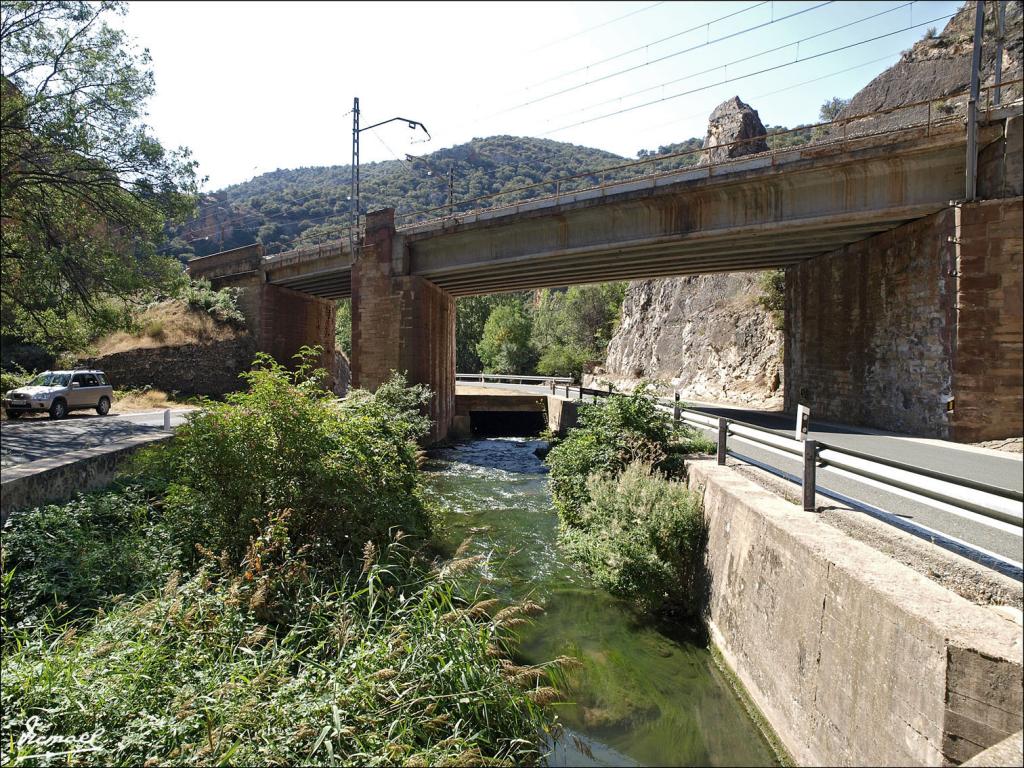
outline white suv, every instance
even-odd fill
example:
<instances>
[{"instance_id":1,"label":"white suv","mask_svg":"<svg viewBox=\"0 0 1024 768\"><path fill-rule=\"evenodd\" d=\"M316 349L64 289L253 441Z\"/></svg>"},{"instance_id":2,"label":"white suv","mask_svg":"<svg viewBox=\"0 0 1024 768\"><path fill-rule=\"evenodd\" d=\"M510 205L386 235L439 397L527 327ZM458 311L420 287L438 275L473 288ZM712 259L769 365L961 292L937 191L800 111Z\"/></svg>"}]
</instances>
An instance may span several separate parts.
<instances>
[{"instance_id":1,"label":"white suv","mask_svg":"<svg viewBox=\"0 0 1024 768\"><path fill-rule=\"evenodd\" d=\"M96 370L76 369L68 371L46 371L39 374L28 384L10 391L3 396L2 404L7 418L16 419L25 413L49 412L50 418L61 419L73 410L94 409L101 417L109 412L113 399L113 391L103 372Z\"/></svg>"}]
</instances>

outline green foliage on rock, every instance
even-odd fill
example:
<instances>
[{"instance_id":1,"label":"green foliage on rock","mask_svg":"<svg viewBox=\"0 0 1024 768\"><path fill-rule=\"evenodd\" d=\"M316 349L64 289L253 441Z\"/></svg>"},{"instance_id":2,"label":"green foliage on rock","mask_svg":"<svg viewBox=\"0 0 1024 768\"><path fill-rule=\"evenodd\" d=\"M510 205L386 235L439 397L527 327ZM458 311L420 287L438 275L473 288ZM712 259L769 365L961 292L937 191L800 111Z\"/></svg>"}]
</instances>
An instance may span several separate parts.
<instances>
[{"instance_id":1,"label":"green foliage on rock","mask_svg":"<svg viewBox=\"0 0 1024 768\"><path fill-rule=\"evenodd\" d=\"M122 3L52 2L5 2L0 35L0 196L4 226L0 228L2 331L56 350L78 349L100 332L130 326L132 302L141 293L168 286L180 271L178 263L157 251L167 220L180 222L192 213L196 188L195 167L186 149L168 153L144 124L145 102L155 91L148 53L133 51L125 34L106 25L104 17L125 11Z\"/></svg>"},{"instance_id":2,"label":"green foliage on rock","mask_svg":"<svg viewBox=\"0 0 1024 768\"><path fill-rule=\"evenodd\" d=\"M336 309L336 323L335 338L336 348L344 353L347 357L351 357L352 347L352 302L350 298L337 301Z\"/></svg>"},{"instance_id":3,"label":"green foliage on rock","mask_svg":"<svg viewBox=\"0 0 1024 768\"><path fill-rule=\"evenodd\" d=\"M758 304L771 312L774 326L777 330L784 330L784 315L786 303L785 290L785 270L780 268L764 272L759 275L759 280L761 292L758 298Z\"/></svg>"},{"instance_id":4,"label":"green foliage on rock","mask_svg":"<svg viewBox=\"0 0 1024 768\"><path fill-rule=\"evenodd\" d=\"M587 482L588 499L574 525L563 530L563 543L570 557L585 567L598 584L614 595L630 601L649 611L685 615L694 613L699 602L696 583L705 534L701 498L682 483L665 477L643 462L629 464L618 477L591 475Z\"/></svg>"},{"instance_id":5,"label":"green foliage on rock","mask_svg":"<svg viewBox=\"0 0 1024 768\"><path fill-rule=\"evenodd\" d=\"M234 288L225 288L214 290L209 280L202 278L196 281L186 277L178 295L191 309L204 312L219 321L233 324L238 327L245 327L245 318L238 306L238 301L240 289Z\"/></svg>"}]
</instances>

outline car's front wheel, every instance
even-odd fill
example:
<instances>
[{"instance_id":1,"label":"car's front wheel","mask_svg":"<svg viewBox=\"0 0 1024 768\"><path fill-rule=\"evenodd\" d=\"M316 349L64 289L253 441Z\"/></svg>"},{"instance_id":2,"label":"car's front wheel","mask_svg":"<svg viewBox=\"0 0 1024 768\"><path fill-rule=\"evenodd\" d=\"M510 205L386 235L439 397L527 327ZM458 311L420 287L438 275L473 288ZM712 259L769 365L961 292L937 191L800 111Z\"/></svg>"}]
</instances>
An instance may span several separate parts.
<instances>
[{"instance_id":1,"label":"car's front wheel","mask_svg":"<svg viewBox=\"0 0 1024 768\"><path fill-rule=\"evenodd\" d=\"M101 416L105 416L109 412L111 403L108 397L102 397L99 402L96 408L96 412Z\"/></svg>"},{"instance_id":2,"label":"car's front wheel","mask_svg":"<svg viewBox=\"0 0 1024 768\"><path fill-rule=\"evenodd\" d=\"M18 411L5 410L5 414L8 419L19 419L22 415L22 413Z\"/></svg>"},{"instance_id":3,"label":"car's front wheel","mask_svg":"<svg viewBox=\"0 0 1024 768\"><path fill-rule=\"evenodd\" d=\"M62 419L67 415L68 411L67 405L64 400L58 399L51 406L49 412L51 419Z\"/></svg>"}]
</instances>

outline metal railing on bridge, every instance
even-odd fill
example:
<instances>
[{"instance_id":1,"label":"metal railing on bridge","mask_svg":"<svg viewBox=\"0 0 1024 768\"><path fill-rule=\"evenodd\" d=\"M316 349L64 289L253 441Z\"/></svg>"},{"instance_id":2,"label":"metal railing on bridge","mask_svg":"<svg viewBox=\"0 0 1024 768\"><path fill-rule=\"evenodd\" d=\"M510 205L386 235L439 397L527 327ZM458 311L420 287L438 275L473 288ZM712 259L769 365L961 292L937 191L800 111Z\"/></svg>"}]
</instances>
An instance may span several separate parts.
<instances>
[{"instance_id":1,"label":"metal railing on bridge","mask_svg":"<svg viewBox=\"0 0 1024 768\"><path fill-rule=\"evenodd\" d=\"M572 384L572 378L568 377L533 376L529 375L468 373L456 373L456 383L498 383L558 386L564 386Z\"/></svg>"},{"instance_id":2,"label":"metal railing on bridge","mask_svg":"<svg viewBox=\"0 0 1024 768\"><path fill-rule=\"evenodd\" d=\"M807 511L817 511L816 495L825 496L862 511L884 522L1018 580L1024 580L1024 572L1019 564L948 534L909 520L819 484L818 468L827 469L832 473L938 509L1017 537L1024 537L1024 492L815 440L784 436L773 430L726 417L715 417L684 405L676 392L674 399L654 398L660 409L671 414L675 423L712 432L717 438L717 462L724 465L729 456L801 486L803 507ZM555 386L548 377L513 377L523 383L544 384L566 397L595 401L616 394L610 384L605 388L583 387L561 378ZM730 441L756 447L773 455L801 462L802 470L799 475L730 448Z\"/></svg>"}]
</instances>

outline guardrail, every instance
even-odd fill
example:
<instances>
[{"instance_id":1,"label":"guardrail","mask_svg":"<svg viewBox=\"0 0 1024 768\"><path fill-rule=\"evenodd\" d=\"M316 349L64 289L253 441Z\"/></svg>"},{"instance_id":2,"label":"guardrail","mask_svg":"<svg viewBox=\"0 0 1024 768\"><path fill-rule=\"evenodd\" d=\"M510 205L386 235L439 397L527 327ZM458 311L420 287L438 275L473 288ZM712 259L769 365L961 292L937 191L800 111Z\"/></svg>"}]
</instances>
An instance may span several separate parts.
<instances>
[{"instance_id":1,"label":"guardrail","mask_svg":"<svg viewBox=\"0 0 1024 768\"><path fill-rule=\"evenodd\" d=\"M522 375L488 374L479 374L455 373L456 382L470 383L474 382L481 383L502 383L525 384L546 384L552 386L567 386L572 384L572 377L557 377Z\"/></svg>"},{"instance_id":2,"label":"guardrail","mask_svg":"<svg viewBox=\"0 0 1024 768\"><path fill-rule=\"evenodd\" d=\"M819 467L834 473L975 521L1017 536L1024 534L1024 493L1019 491L945 473L815 440L784 436L766 428L725 417L714 417L684 406L676 393L674 399L654 398L660 409L671 413L674 422L713 431L717 436L717 462L724 465L727 455L759 467L801 486L803 509L816 512L816 495L823 495L859 509L885 522L1019 580L1024 580L1024 573L1018 564L942 532L904 519L866 503L819 485L817 475ZM802 463L802 472L797 475L730 449L730 441L745 443ZM610 384L604 389L573 385L569 379L559 379L558 386L567 398L576 395L582 400L589 396L594 400L616 394ZM542 377L514 377L525 382L551 381Z\"/></svg>"}]
</instances>

